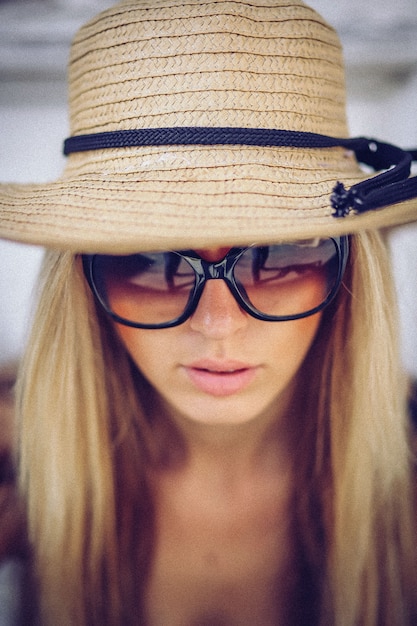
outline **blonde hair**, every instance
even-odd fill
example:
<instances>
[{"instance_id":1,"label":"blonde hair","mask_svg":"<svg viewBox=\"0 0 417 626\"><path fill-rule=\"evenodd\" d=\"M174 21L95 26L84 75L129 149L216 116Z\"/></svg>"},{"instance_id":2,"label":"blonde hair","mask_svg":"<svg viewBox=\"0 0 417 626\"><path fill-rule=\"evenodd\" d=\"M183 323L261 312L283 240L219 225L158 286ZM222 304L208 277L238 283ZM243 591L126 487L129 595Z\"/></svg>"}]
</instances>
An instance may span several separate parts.
<instances>
[{"instance_id":1,"label":"blonde hair","mask_svg":"<svg viewBox=\"0 0 417 626\"><path fill-rule=\"evenodd\" d=\"M18 404L21 417L21 484L26 495L30 537L33 543L41 606L42 624L120 624L127 593L137 601L137 588L126 573L135 544L130 545L123 532L134 523L149 524L145 516L148 500L144 483L144 447L138 437L132 435L133 427L141 427L141 432L146 433L146 425L135 397L130 364L125 352L113 345L115 338L100 325L82 275L79 260L70 255L50 252L46 256L41 277L41 295L30 342L22 366L17 390ZM129 509L120 494L129 491ZM132 536L141 535L140 527L131 528ZM137 550L145 557L146 547L138 545ZM135 562L137 577L145 575ZM142 545L148 536L144 531ZM140 494L144 502L136 502Z\"/></svg>"},{"instance_id":2,"label":"blonde hair","mask_svg":"<svg viewBox=\"0 0 417 626\"><path fill-rule=\"evenodd\" d=\"M364 233L351 238L350 264L337 303L327 310L317 338L300 374L305 402L305 421L313 425L305 428L300 454L309 459L299 477L302 502L314 496L321 503L322 515L318 531L319 543L311 534L312 509L318 503L303 503L304 530L313 563L321 560L323 575L321 618L323 624L381 626L414 624L417 616L417 585L415 515L413 480L413 460L410 448L410 429L406 400L406 379L400 364L397 315L394 292L386 246L378 233Z\"/></svg>"},{"instance_id":3,"label":"blonde hair","mask_svg":"<svg viewBox=\"0 0 417 626\"><path fill-rule=\"evenodd\" d=\"M39 590L42 623L68 625L143 623L136 593L146 580L153 544L152 498L145 475L152 438L142 403L147 385L135 370L104 316L97 310L83 278L80 260L68 253L49 252L44 263L39 305L18 386L21 420L21 485L25 496ZM339 626L409 625L417 615L414 520L411 459L405 401L405 387L398 357L396 315L385 249L379 235L367 233L352 237L352 250L345 282L335 303L325 312L319 333L300 372L300 383L293 410L300 414L299 471L294 490L295 526L307 580L316 585L309 605L315 607L317 623Z\"/></svg>"}]
</instances>

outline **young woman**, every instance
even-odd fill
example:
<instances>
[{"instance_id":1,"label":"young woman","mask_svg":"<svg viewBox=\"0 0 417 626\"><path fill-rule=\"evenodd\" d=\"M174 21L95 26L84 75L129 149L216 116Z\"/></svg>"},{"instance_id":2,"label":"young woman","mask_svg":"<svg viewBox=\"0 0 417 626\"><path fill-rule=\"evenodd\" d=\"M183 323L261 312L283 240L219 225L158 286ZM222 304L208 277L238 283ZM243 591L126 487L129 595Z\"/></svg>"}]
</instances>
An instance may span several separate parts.
<instances>
[{"instance_id":1,"label":"young woman","mask_svg":"<svg viewBox=\"0 0 417 626\"><path fill-rule=\"evenodd\" d=\"M69 165L60 181L42 186L2 185L0 193L0 236L47 246L37 312L18 384L18 409L21 421L20 476L28 523L39 621L43 624L142 624L152 626L330 625L412 625L417 617L417 589L414 482L406 386L399 362L395 306L386 251L379 229L417 219L417 186L409 175L410 154L372 140L347 140L342 63L337 35L316 13L297 0L129 1L120 3L87 24L75 38L70 61L71 137L64 143ZM371 178L360 170L356 158L385 171Z\"/></svg>"}]
</instances>

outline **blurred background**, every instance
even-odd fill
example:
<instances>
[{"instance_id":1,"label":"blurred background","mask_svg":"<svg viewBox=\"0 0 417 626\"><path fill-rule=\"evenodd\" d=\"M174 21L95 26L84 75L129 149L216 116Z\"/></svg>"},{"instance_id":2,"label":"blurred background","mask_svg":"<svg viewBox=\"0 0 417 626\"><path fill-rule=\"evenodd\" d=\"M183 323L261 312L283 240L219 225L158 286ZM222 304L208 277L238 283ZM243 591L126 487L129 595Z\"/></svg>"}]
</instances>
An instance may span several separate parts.
<instances>
[{"instance_id":1,"label":"blurred background","mask_svg":"<svg viewBox=\"0 0 417 626\"><path fill-rule=\"evenodd\" d=\"M0 0L0 181L43 182L58 177L63 169L62 142L67 135L66 66L71 38L79 26L97 12L113 4L113 0ZM338 31L344 47L347 73L348 115L352 135L365 134L406 147L417 146L417 0L310 0L310 4L322 14ZM39 268L42 249L0 241L0 367L18 360L24 345L33 299L34 284ZM390 235L395 276L400 299L402 353L405 367L417 378L417 225L399 228Z\"/></svg>"}]
</instances>

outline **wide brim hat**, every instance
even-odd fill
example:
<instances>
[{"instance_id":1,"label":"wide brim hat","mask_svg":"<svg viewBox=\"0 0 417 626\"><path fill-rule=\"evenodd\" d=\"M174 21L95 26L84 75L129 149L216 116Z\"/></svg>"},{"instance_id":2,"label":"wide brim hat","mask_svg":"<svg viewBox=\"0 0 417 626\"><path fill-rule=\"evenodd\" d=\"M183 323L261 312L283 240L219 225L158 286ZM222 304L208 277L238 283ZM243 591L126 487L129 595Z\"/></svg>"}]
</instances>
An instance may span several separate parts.
<instances>
[{"instance_id":1,"label":"wide brim hat","mask_svg":"<svg viewBox=\"0 0 417 626\"><path fill-rule=\"evenodd\" d=\"M316 146L303 140L306 135L347 138L344 74L341 47L335 31L313 10L297 0L126 0L97 16L78 32L72 46L69 66L70 138L66 145L68 159L64 173L57 181L40 185L4 184L0 186L0 237L75 252L126 253L141 250L196 248L339 235L400 224L417 219L417 199L406 197L368 211L341 211L337 217L331 198L338 181L344 191L371 177L361 169L349 144ZM278 131L278 142L269 138ZM299 138L293 144L287 136Z\"/></svg>"}]
</instances>

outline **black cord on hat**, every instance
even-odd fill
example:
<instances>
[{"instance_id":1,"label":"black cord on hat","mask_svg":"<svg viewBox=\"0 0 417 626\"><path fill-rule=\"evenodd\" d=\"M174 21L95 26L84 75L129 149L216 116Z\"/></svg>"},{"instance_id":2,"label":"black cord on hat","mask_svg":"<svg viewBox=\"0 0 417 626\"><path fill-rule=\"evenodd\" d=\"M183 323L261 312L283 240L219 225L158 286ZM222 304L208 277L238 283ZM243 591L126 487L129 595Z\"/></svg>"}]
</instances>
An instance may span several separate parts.
<instances>
[{"instance_id":1,"label":"black cord on hat","mask_svg":"<svg viewBox=\"0 0 417 626\"><path fill-rule=\"evenodd\" d=\"M376 171L385 170L381 173L358 183L347 189L341 181L337 182L330 197L334 217L344 217L351 212L360 213L405 201L417 197L417 177L409 178L412 160L417 160L417 149L405 150L393 145L364 137L350 138L344 139L308 132L258 128L220 127L175 127L171 128L152 128L112 131L68 137L64 143L64 154L94 150L140 146L185 145L242 145L275 147L318 148L343 147L354 152L358 161L371 167Z\"/></svg>"}]
</instances>

